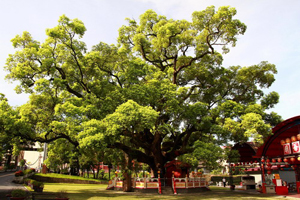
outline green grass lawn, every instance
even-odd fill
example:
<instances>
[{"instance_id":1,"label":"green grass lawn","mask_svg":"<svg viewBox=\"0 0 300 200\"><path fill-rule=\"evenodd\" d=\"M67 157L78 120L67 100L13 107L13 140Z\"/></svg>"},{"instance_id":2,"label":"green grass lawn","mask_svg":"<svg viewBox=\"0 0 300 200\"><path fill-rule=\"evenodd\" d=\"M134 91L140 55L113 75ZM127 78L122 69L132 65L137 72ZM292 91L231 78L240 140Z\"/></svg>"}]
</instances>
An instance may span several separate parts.
<instances>
[{"instance_id":1,"label":"green grass lawn","mask_svg":"<svg viewBox=\"0 0 300 200\"><path fill-rule=\"evenodd\" d=\"M108 185L98 184L68 184L46 183L44 190L46 192L59 192L61 189L67 192L70 199L71 200L132 200L130 199L137 200L158 200L162 199L169 200L197 200L201 199L212 200L238 200L243 199L250 200L259 199L263 200L280 199L285 199L278 196L274 196L270 195L255 193L248 193L241 191L232 191L228 188L218 187L210 187L212 191L190 194L167 195L151 194L144 194L129 192L131 193L126 193L118 191L109 190L105 190Z\"/></svg>"},{"instance_id":2,"label":"green grass lawn","mask_svg":"<svg viewBox=\"0 0 300 200\"><path fill-rule=\"evenodd\" d=\"M38 176L47 177L59 178L70 179L82 180L86 180L100 182L102 181L98 179L89 178L86 178L78 176L64 175L65 174L49 173L45 174L41 173L37 173L34 175Z\"/></svg>"}]
</instances>

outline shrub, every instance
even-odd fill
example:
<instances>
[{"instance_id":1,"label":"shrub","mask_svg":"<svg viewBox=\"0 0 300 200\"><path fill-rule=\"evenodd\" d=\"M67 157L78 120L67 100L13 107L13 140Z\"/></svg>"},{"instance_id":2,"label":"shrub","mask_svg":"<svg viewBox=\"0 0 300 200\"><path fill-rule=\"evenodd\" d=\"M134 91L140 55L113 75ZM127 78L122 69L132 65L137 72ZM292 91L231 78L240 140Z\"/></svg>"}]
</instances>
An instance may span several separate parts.
<instances>
[{"instance_id":1,"label":"shrub","mask_svg":"<svg viewBox=\"0 0 300 200\"><path fill-rule=\"evenodd\" d=\"M26 191L25 191L21 189L16 189L11 192L12 197L26 197Z\"/></svg>"},{"instance_id":2,"label":"shrub","mask_svg":"<svg viewBox=\"0 0 300 200\"><path fill-rule=\"evenodd\" d=\"M33 171L31 169L27 169L23 171L24 175L29 174Z\"/></svg>"},{"instance_id":3,"label":"shrub","mask_svg":"<svg viewBox=\"0 0 300 200\"><path fill-rule=\"evenodd\" d=\"M40 187L44 187L44 183L43 182L35 181L37 180L32 180L31 183L33 186Z\"/></svg>"}]
</instances>

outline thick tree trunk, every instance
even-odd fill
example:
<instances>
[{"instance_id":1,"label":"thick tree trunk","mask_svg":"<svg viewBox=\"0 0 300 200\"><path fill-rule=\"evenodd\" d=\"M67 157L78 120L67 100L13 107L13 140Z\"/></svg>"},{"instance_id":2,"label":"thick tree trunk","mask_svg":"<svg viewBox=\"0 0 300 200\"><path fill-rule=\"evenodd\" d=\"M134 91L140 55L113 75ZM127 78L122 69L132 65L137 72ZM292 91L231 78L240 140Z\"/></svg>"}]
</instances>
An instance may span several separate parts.
<instances>
[{"instance_id":1,"label":"thick tree trunk","mask_svg":"<svg viewBox=\"0 0 300 200\"><path fill-rule=\"evenodd\" d=\"M130 192L132 191L132 187L131 174L128 170L125 170L123 174L123 175L125 179L123 182L123 191L126 192Z\"/></svg>"},{"instance_id":2,"label":"thick tree trunk","mask_svg":"<svg viewBox=\"0 0 300 200\"><path fill-rule=\"evenodd\" d=\"M125 159L125 164L124 162L125 168L123 174L124 179L123 184L123 191L126 192L131 192L132 190L131 174L132 166L132 159L128 154L124 153Z\"/></svg>"}]
</instances>

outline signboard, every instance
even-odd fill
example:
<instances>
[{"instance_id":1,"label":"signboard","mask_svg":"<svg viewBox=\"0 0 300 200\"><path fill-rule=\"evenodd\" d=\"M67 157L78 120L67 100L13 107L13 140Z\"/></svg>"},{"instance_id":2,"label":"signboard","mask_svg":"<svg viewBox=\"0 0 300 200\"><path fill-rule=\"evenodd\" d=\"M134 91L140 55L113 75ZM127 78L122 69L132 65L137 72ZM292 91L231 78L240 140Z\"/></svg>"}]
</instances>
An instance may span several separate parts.
<instances>
[{"instance_id":1,"label":"signboard","mask_svg":"<svg viewBox=\"0 0 300 200\"><path fill-rule=\"evenodd\" d=\"M147 184L147 188L158 188L159 184L158 186L158 183L154 182L148 182Z\"/></svg>"},{"instance_id":2,"label":"signboard","mask_svg":"<svg viewBox=\"0 0 300 200\"><path fill-rule=\"evenodd\" d=\"M291 150L290 143L287 143L283 145L284 151L284 155L286 155L291 154Z\"/></svg>"},{"instance_id":3,"label":"signboard","mask_svg":"<svg viewBox=\"0 0 300 200\"><path fill-rule=\"evenodd\" d=\"M136 182L136 188L144 188L144 182Z\"/></svg>"},{"instance_id":4,"label":"signboard","mask_svg":"<svg viewBox=\"0 0 300 200\"><path fill-rule=\"evenodd\" d=\"M185 182L176 182L176 188L185 188L186 186Z\"/></svg>"},{"instance_id":5,"label":"signboard","mask_svg":"<svg viewBox=\"0 0 300 200\"><path fill-rule=\"evenodd\" d=\"M293 153L300 153L300 145L299 141L295 141L297 142L292 142L292 147Z\"/></svg>"},{"instance_id":6,"label":"signboard","mask_svg":"<svg viewBox=\"0 0 300 200\"><path fill-rule=\"evenodd\" d=\"M116 186L117 187L122 188L123 186L123 181L117 181Z\"/></svg>"}]
</instances>

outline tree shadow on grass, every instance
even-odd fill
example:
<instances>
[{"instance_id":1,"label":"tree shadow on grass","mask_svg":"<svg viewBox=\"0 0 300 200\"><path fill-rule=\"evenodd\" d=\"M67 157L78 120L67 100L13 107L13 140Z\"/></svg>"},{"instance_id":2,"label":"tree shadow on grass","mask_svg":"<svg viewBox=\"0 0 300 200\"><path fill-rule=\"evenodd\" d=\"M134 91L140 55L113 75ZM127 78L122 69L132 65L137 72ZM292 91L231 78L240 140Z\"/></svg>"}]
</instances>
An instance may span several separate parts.
<instances>
[{"instance_id":1,"label":"tree shadow on grass","mask_svg":"<svg viewBox=\"0 0 300 200\"><path fill-rule=\"evenodd\" d=\"M155 200L159 199L178 200L200 200L198 199L214 200L218 199L223 200L231 200L250 199L248 200L257 199L274 199L276 196L276 199L282 199L275 195L255 193L251 193L235 191L225 190L209 191L197 193L180 193L176 195L161 195L153 193L149 193L125 192L110 190L99 189L97 190L79 190L74 193L69 193L70 200L79 200L83 199L87 200L108 199L121 199L127 200L132 199Z\"/></svg>"}]
</instances>

